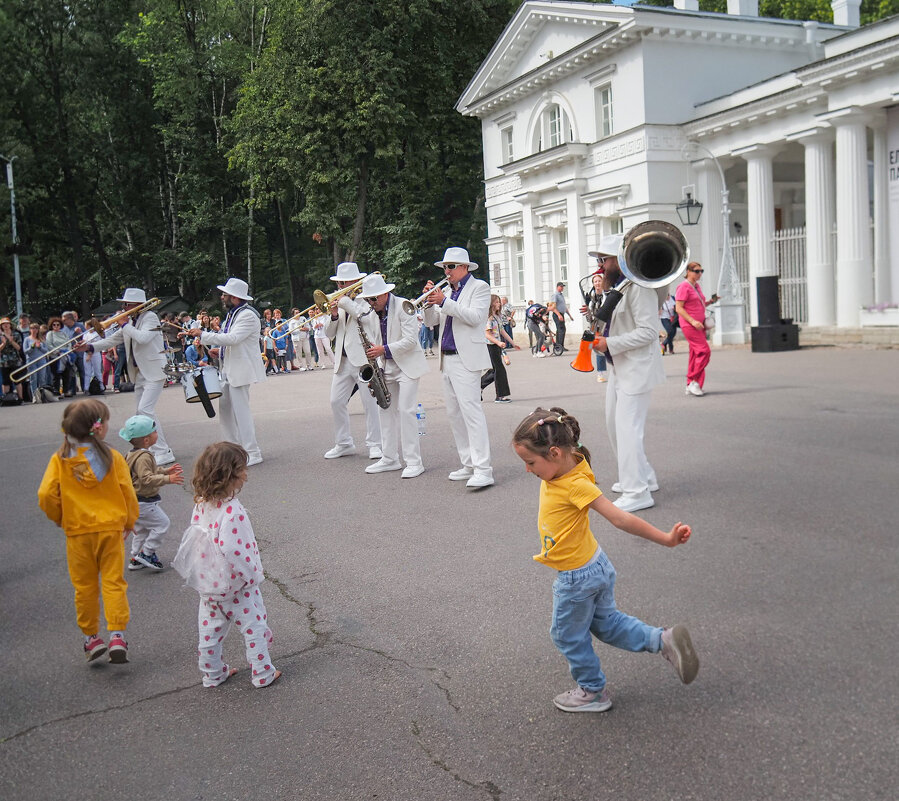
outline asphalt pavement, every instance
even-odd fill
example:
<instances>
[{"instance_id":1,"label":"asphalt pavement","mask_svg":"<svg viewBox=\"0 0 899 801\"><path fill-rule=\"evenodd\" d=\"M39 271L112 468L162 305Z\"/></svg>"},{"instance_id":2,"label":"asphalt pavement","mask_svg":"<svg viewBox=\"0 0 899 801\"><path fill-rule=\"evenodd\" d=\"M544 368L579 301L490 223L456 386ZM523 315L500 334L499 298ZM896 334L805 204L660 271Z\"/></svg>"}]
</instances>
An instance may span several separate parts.
<instances>
[{"instance_id":1,"label":"asphalt pavement","mask_svg":"<svg viewBox=\"0 0 899 801\"><path fill-rule=\"evenodd\" d=\"M713 350L705 398L684 396L685 352L664 358L669 381L654 392L645 445L661 482L656 507L639 514L660 527L688 521L695 531L689 545L669 550L617 531L594 515L593 531L617 568L617 605L654 625L687 624L702 662L697 680L684 687L660 655L626 653L597 643L615 706L604 714L566 714L553 707L552 696L574 685L549 637L552 571L534 562L539 481L526 472L508 442L515 425L537 405L560 405L579 419L601 489L616 480L604 426L604 386L567 366L575 354L535 360L525 350L511 355L512 404L493 404L493 387L484 392L497 486L476 492L446 478L458 466L434 359L419 391L427 416L423 476L403 481L397 472L366 476L367 454L326 461L322 455L333 443L328 370L278 376L251 390L251 401L263 454L241 495L256 531L268 580L262 588L275 638L271 657L284 676L269 689L252 688L237 632L226 640L225 654L240 673L220 688L203 689L196 665L196 596L174 571L128 573L130 664L85 663L66 568L63 535L39 511L35 492L50 455L59 446L62 403L0 409L0 633L0 799L367 799L540 801L552 799L893 799L899 785L897 704L897 521L899 517L899 350L819 347L756 355L745 348ZM188 476L200 449L219 438L218 425L174 387L165 390L158 407L167 435ZM190 516L190 491L165 486L162 503L173 523L159 556L168 565ZM125 451L115 432L134 409L134 395L110 393L110 443ZM358 397L351 400L353 430L360 445L365 424Z\"/></svg>"}]
</instances>

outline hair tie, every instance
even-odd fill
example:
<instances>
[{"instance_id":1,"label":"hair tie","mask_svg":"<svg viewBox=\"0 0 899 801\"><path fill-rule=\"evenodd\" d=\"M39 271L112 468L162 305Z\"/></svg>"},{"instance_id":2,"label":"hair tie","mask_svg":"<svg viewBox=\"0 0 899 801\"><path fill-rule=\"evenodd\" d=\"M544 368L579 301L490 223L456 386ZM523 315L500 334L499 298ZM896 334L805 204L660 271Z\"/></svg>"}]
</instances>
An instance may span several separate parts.
<instances>
[{"instance_id":1,"label":"hair tie","mask_svg":"<svg viewBox=\"0 0 899 801\"><path fill-rule=\"evenodd\" d=\"M95 432L99 431L102 425L102 418L97 418L97 420L93 423L91 427L91 431L89 432L89 436L94 436Z\"/></svg>"}]
</instances>

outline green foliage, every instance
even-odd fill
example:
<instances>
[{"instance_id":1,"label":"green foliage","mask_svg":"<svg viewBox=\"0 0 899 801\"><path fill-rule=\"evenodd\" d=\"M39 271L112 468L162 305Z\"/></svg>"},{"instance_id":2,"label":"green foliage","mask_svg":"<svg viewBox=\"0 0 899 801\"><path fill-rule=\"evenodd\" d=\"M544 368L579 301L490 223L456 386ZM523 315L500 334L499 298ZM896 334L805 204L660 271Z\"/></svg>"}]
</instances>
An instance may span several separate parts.
<instances>
[{"instance_id":1,"label":"green foliage","mask_svg":"<svg viewBox=\"0 0 899 801\"><path fill-rule=\"evenodd\" d=\"M760 0L758 14L762 17L795 20L807 20L828 23L833 23L833 12L830 0ZM860 19L862 25L894 15L899 14L899 0L862 0L860 11ZM700 11L727 13L727 0L699 0ZM668 7L674 6L672 0L640 0L638 4L651 6Z\"/></svg>"}]
</instances>

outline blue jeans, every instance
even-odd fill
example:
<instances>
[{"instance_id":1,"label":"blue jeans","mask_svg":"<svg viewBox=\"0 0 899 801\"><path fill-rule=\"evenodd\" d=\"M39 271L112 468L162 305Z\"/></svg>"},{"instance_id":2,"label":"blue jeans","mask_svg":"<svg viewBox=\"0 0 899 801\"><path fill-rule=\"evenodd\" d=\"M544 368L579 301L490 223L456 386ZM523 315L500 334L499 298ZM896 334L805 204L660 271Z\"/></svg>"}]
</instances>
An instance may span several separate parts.
<instances>
[{"instance_id":1,"label":"blue jeans","mask_svg":"<svg viewBox=\"0 0 899 801\"><path fill-rule=\"evenodd\" d=\"M559 573L553 584L554 597L551 636L555 645L568 661L571 674L579 686L592 692L599 692L605 687L606 679L600 667L600 661L593 648L591 635L608 644L633 652L648 651L654 653L660 651L662 629L650 626L617 610L614 599L615 569L603 552L594 561L580 568Z\"/></svg>"}]
</instances>

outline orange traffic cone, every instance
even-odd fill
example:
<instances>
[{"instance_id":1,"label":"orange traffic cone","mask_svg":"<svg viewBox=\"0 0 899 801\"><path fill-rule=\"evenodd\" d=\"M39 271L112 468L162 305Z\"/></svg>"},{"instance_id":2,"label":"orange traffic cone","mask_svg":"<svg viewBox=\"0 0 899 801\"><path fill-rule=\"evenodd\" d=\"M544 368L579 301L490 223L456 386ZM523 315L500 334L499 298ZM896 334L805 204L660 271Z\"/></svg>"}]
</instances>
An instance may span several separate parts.
<instances>
[{"instance_id":1,"label":"orange traffic cone","mask_svg":"<svg viewBox=\"0 0 899 801\"><path fill-rule=\"evenodd\" d=\"M582 336L577 357L570 365L574 370L582 372L591 372L594 370L593 359L593 344L595 337L594 333L590 331L585 331Z\"/></svg>"}]
</instances>

